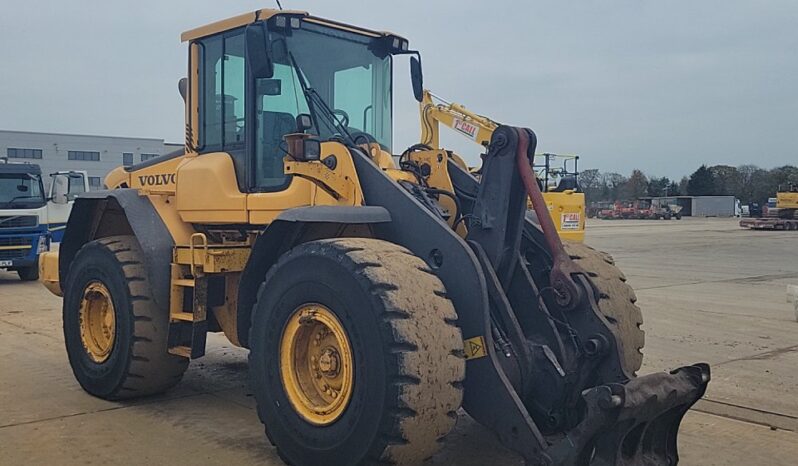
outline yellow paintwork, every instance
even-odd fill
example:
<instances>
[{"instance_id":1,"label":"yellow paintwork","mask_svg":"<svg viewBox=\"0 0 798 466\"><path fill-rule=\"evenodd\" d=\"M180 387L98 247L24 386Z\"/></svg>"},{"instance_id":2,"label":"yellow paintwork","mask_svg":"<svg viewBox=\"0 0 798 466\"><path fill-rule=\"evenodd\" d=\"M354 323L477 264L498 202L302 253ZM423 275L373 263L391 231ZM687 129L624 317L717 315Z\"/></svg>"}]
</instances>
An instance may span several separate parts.
<instances>
[{"instance_id":1,"label":"yellow paintwork","mask_svg":"<svg viewBox=\"0 0 798 466\"><path fill-rule=\"evenodd\" d=\"M584 193L578 193L571 190L567 190L563 192L548 192L544 193L544 198L560 237L564 240L580 242L584 242L585 232L585 202ZM575 223L576 227L572 228Z\"/></svg>"},{"instance_id":2,"label":"yellow paintwork","mask_svg":"<svg viewBox=\"0 0 798 466\"><path fill-rule=\"evenodd\" d=\"M249 224L267 224L271 222L281 213L285 210L296 207L319 205L338 205L353 206L362 205L363 197L359 179L350 153L346 147L340 143L333 141L328 141L321 144L321 152L325 159L331 155L336 157L336 166L334 171L337 177L350 180L356 189L350 198L342 198L338 199L309 179L298 177L293 177L288 187L282 191L263 193L252 193L247 196L247 207L249 214ZM202 159L204 155L198 159Z\"/></svg>"},{"instance_id":3,"label":"yellow paintwork","mask_svg":"<svg viewBox=\"0 0 798 466\"><path fill-rule=\"evenodd\" d=\"M248 222L247 207L247 195L239 190L232 159L228 153L206 153L199 157L185 158L178 168L175 181L181 186L175 197L175 206L183 222L210 224L243 224Z\"/></svg>"},{"instance_id":4,"label":"yellow paintwork","mask_svg":"<svg viewBox=\"0 0 798 466\"><path fill-rule=\"evenodd\" d=\"M200 247L193 247L185 245L175 246L173 253L173 262L177 264L186 265L193 265L201 267L204 273L217 273L238 272L243 271L251 252L251 245L247 244L217 245L208 246L207 243L204 248Z\"/></svg>"},{"instance_id":5,"label":"yellow paintwork","mask_svg":"<svg viewBox=\"0 0 798 466\"><path fill-rule=\"evenodd\" d=\"M110 355L114 345L116 329L115 324L115 314L114 307L110 292L104 284L98 281L92 281L86 286L80 303L79 314L80 337L85 351L93 362L100 364L106 361Z\"/></svg>"},{"instance_id":6,"label":"yellow paintwork","mask_svg":"<svg viewBox=\"0 0 798 466\"><path fill-rule=\"evenodd\" d=\"M500 124L488 118L470 111L460 104L447 102L436 104L430 91L424 90L422 100L419 105L421 125L421 134L420 141L435 150L440 150L440 124L443 124L460 134L487 148L493 132ZM561 237L566 240L584 242L585 214L584 194L576 193L568 195L558 192L544 192L543 197L549 207L549 211ZM563 221L563 214L579 214L578 230L562 229ZM457 156L458 163L465 169L465 163Z\"/></svg>"},{"instance_id":7,"label":"yellow paintwork","mask_svg":"<svg viewBox=\"0 0 798 466\"><path fill-rule=\"evenodd\" d=\"M776 207L782 209L798 209L798 192L778 192L776 196L777 198L777 202Z\"/></svg>"},{"instance_id":8,"label":"yellow paintwork","mask_svg":"<svg viewBox=\"0 0 798 466\"><path fill-rule=\"evenodd\" d=\"M329 309L319 304L309 303L295 310L283 329L280 345L280 375L287 397L295 412L312 425L322 426L332 424L343 414L351 398L354 385L354 361L353 352L345 329L334 313Z\"/></svg>"},{"instance_id":9,"label":"yellow paintwork","mask_svg":"<svg viewBox=\"0 0 798 466\"><path fill-rule=\"evenodd\" d=\"M351 202L356 201L358 191L350 178L339 173L329 168L321 161L315 161L299 162L294 160L287 156L284 161L284 173L294 175L314 182L328 194L337 200L341 200L345 202Z\"/></svg>"},{"instance_id":10,"label":"yellow paintwork","mask_svg":"<svg viewBox=\"0 0 798 466\"><path fill-rule=\"evenodd\" d=\"M59 264L58 251L49 251L40 254L38 263L39 267L39 280L50 292L59 297L63 296L59 280Z\"/></svg>"},{"instance_id":11,"label":"yellow paintwork","mask_svg":"<svg viewBox=\"0 0 798 466\"><path fill-rule=\"evenodd\" d=\"M453 103L437 104L433 103L433 97L430 91L424 90L422 100L419 105L421 121L421 142L435 149L440 149L440 122L453 130L481 145L487 146L493 133L499 124L488 118L469 111L459 104Z\"/></svg>"},{"instance_id":12,"label":"yellow paintwork","mask_svg":"<svg viewBox=\"0 0 798 466\"><path fill-rule=\"evenodd\" d=\"M442 150L423 150L410 153L407 157L409 160L418 163L421 167L425 164L430 166L430 174L426 181L430 187L444 190L453 193L454 189L448 170L449 158L446 151ZM447 196L441 195L439 199L440 204L450 212L449 225L454 226L456 206L453 200ZM465 237L467 230L463 221L458 226L456 231L460 236Z\"/></svg>"},{"instance_id":13,"label":"yellow paintwork","mask_svg":"<svg viewBox=\"0 0 798 466\"><path fill-rule=\"evenodd\" d=\"M387 36L389 35L399 37L397 34L387 31L376 31L358 26L346 24L318 17L310 16L308 12L300 10L287 10L261 9L256 11L243 14L237 16L212 23L187 31L181 34L181 41L186 42L251 24L257 21L267 20L273 16L279 14L303 16L306 21L342 30L373 37Z\"/></svg>"},{"instance_id":14,"label":"yellow paintwork","mask_svg":"<svg viewBox=\"0 0 798 466\"><path fill-rule=\"evenodd\" d=\"M239 272L225 273L225 291L226 289L225 302L220 306L211 307L211 309L224 334L229 341L236 346L240 346L237 330L238 287L241 275L240 271Z\"/></svg>"}]
</instances>

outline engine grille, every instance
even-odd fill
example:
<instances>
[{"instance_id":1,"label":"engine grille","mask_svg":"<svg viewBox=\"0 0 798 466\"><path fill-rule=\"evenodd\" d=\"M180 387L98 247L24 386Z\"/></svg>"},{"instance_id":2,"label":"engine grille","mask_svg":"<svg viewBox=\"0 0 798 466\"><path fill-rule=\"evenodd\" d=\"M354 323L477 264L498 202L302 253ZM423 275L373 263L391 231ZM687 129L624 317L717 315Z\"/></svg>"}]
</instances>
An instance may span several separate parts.
<instances>
[{"instance_id":1,"label":"engine grille","mask_svg":"<svg viewBox=\"0 0 798 466\"><path fill-rule=\"evenodd\" d=\"M23 215L19 216L0 216L0 229L17 228L34 227L38 225L38 217L35 215Z\"/></svg>"},{"instance_id":2,"label":"engine grille","mask_svg":"<svg viewBox=\"0 0 798 466\"><path fill-rule=\"evenodd\" d=\"M0 238L0 247L5 246L31 246L31 239L27 238Z\"/></svg>"},{"instance_id":3,"label":"engine grille","mask_svg":"<svg viewBox=\"0 0 798 466\"><path fill-rule=\"evenodd\" d=\"M22 258L27 256L31 249L11 249L9 250L0 250L0 260L8 260Z\"/></svg>"}]
</instances>

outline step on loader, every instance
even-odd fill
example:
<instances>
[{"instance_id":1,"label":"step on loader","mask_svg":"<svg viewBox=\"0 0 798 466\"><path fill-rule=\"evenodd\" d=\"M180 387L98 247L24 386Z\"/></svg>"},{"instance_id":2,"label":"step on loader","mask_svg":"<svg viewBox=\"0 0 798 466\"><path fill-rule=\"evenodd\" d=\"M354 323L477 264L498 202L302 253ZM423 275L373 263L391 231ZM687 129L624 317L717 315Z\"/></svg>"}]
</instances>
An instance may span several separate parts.
<instances>
[{"instance_id":1,"label":"step on loader","mask_svg":"<svg viewBox=\"0 0 798 466\"><path fill-rule=\"evenodd\" d=\"M610 257L583 244L560 241L532 169L537 137L528 129L500 125L492 134L478 181L453 152L416 146L406 151L398 168L392 156L392 61L409 54L414 95L420 103L423 93L420 56L404 38L295 11L259 10L185 32L189 52L188 75L179 85L186 104L186 150L113 171L105 179L107 190L87 193L76 199L59 252L46 253L41 260L41 282L63 298L63 324L68 358L78 383L91 395L121 401L164 391L178 383L191 360L205 355L207 332L223 332L233 344L248 348L251 384L266 434L284 460L292 465L417 464L434 454L456 421L460 406L531 465L669 465L677 463L677 433L683 414L704 394L710 375L705 363L638 377L645 335L634 293ZM527 197L538 214L527 212Z\"/></svg>"}]
</instances>

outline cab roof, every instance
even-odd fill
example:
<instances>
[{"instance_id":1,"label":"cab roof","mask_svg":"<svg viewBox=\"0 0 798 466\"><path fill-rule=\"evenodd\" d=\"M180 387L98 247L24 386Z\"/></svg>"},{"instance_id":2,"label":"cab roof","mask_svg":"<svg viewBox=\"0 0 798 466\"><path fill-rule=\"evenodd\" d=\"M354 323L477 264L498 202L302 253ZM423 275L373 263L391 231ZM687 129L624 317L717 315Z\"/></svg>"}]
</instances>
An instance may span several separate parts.
<instances>
[{"instance_id":1,"label":"cab roof","mask_svg":"<svg viewBox=\"0 0 798 466\"><path fill-rule=\"evenodd\" d=\"M8 162L0 161L0 175L5 174L24 174L41 175L41 171L40 166L36 164Z\"/></svg>"},{"instance_id":2,"label":"cab roof","mask_svg":"<svg viewBox=\"0 0 798 466\"><path fill-rule=\"evenodd\" d=\"M181 34L181 41L185 42L209 36L259 21L266 20L274 16L281 15L303 16L308 21L339 29L374 37L387 36L391 36L402 37L393 33L385 31L376 31L331 20L311 16L308 12L299 10L287 10L261 9L253 12L243 14L208 24L185 32Z\"/></svg>"}]
</instances>

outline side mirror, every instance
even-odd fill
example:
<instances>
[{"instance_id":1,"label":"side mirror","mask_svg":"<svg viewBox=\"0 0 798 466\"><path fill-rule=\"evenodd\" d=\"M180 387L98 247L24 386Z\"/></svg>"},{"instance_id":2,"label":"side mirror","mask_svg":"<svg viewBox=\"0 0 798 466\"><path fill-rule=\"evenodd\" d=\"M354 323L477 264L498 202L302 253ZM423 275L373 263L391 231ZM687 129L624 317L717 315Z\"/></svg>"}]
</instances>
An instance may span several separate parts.
<instances>
[{"instance_id":1,"label":"side mirror","mask_svg":"<svg viewBox=\"0 0 798 466\"><path fill-rule=\"evenodd\" d=\"M305 133L307 130L312 128L313 124L310 114L299 114L296 118L297 132L301 133Z\"/></svg>"},{"instance_id":2,"label":"side mirror","mask_svg":"<svg viewBox=\"0 0 798 466\"><path fill-rule=\"evenodd\" d=\"M269 78L273 77L273 63L268 49L266 29L264 23L261 22L248 25L245 32L246 52L246 57L253 75L256 79Z\"/></svg>"},{"instance_id":3,"label":"side mirror","mask_svg":"<svg viewBox=\"0 0 798 466\"><path fill-rule=\"evenodd\" d=\"M51 192L52 192L52 203L61 205L69 203L68 202L69 180L67 175L58 174L54 176L52 182L53 184Z\"/></svg>"},{"instance_id":4,"label":"side mirror","mask_svg":"<svg viewBox=\"0 0 798 466\"><path fill-rule=\"evenodd\" d=\"M419 102L421 102L423 98L423 77L422 68L421 64L420 57L414 56L410 58L410 70L412 86L415 99Z\"/></svg>"},{"instance_id":5,"label":"side mirror","mask_svg":"<svg viewBox=\"0 0 798 466\"><path fill-rule=\"evenodd\" d=\"M184 77L179 80L178 85L178 90L184 102L185 103L187 99L187 90L188 82L186 77Z\"/></svg>"}]
</instances>

